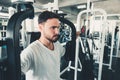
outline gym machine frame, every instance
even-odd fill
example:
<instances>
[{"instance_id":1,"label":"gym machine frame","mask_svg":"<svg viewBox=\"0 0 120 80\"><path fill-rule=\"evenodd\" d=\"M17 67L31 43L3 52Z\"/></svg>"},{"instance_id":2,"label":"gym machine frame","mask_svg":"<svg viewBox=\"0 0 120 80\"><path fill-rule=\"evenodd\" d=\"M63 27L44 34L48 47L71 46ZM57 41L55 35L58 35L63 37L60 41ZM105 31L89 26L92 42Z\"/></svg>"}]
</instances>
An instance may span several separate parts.
<instances>
[{"instance_id":1,"label":"gym machine frame","mask_svg":"<svg viewBox=\"0 0 120 80\"><path fill-rule=\"evenodd\" d=\"M106 25L105 22L106 22L106 15L108 14L103 9L93 9L93 10L92 9L85 10L79 13L77 17L77 31L80 31L80 19L81 19L81 16L82 14L87 13L88 14L88 13L95 13L95 12L99 12L103 14L103 23L106 28ZM100 49L101 55L98 56L100 57L100 62L99 62L98 80L101 80L101 76L102 76L102 64L103 64L104 42L105 42L105 29L103 29L103 35L102 35L102 39L101 42L103 43L101 44L101 49ZM79 51L76 51L76 59L75 59L75 62L76 62L76 69L75 69L75 75L77 75L77 64L78 64L78 61L77 61L78 60L78 55L79 53L78 53ZM76 48L79 48L79 45L76 45ZM77 76L75 76L75 79L74 80L77 80ZM80 39L78 40L77 41L76 44L79 42ZM78 37L78 38L81 38L81 37ZM88 17L88 16L87 16ZM88 25L87 26L88 26ZM77 49L76 50L77 50Z\"/></svg>"},{"instance_id":2,"label":"gym machine frame","mask_svg":"<svg viewBox=\"0 0 120 80\"><path fill-rule=\"evenodd\" d=\"M31 3L19 3L19 5L23 4L27 7L25 11L19 11L13 15L10 19L8 23L7 30L7 80L21 80L21 72L20 57L20 51L21 53L20 45L19 40L20 42L19 36L20 38L20 33L21 25L22 21L26 19L27 18L28 18L32 19L34 16L34 9Z\"/></svg>"},{"instance_id":3,"label":"gym machine frame","mask_svg":"<svg viewBox=\"0 0 120 80\"><path fill-rule=\"evenodd\" d=\"M67 71L67 70L70 71L70 69L72 69L75 70L75 67L74 67L71 65L72 61L74 61L76 59L70 58L73 57L76 58L76 51L79 51L79 50L75 50L79 48L76 48L76 45L78 45L79 43L76 43L76 30L75 27L73 23L66 19L63 18L61 18L60 21L70 26L71 29L72 29L72 41L69 41L66 44L69 44L67 46L69 46L69 48L66 49L67 51L68 49L72 49L70 54L68 53L68 55L69 55L67 60L69 61L68 66L65 69L61 71L60 75L62 75L64 72ZM81 71L82 70L82 66L80 60L79 60L79 63L80 63L80 69L77 69L78 71ZM72 56L70 56L71 54L75 54L75 55ZM70 57L69 56L70 56ZM76 66L76 65L75 66ZM76 75L75 76L76 76Z\"/></svg>"},{"instance_id":4,"label":"gym machine frame","mask_svg":"<svg viewBox=\"0 0 120 80\"><path fill-rule=\"evenodd\" d=\"M114 39L115 35L114 37L115 33L114 34L115 30L115 26L111 26L113 27L112 36L111 45L110 56L110 60L108 65L110 70L111 68L112 70L112 63L113 57L112 59L113 53L113 49L114 43ZM117 49L116 54L115 58L116 57L118 56L119 46L120 40L119 42L120 38L120 33L119 35L120 32L119 30L118 35L118 40L116 48L117 47L116 51ZM109 14L106 16L120 16L120 14ZM119 22L120 24L120 19ZM120 27L118 27L119 28L120 30Z\"/></svg>"}]
</instances>

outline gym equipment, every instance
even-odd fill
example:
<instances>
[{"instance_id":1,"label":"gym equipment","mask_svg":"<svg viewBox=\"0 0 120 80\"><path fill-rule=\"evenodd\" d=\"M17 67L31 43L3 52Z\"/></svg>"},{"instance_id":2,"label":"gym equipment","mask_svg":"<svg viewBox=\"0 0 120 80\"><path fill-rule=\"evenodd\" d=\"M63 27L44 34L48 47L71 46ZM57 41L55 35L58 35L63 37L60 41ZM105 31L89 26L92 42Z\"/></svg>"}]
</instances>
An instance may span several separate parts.
<instances>
[{"instance_id":1,"label":"gym equipment","mask_svg":"<svg viewBox=\"0 0 120 80\"><path fill-rule=\"evenodd\" d=\"M9 20L6 30L7 30L6 37L6 42L4 42L7 47L7 60L6 58L4 63L3 61L3 65L5 62L7 65L7 66L5 65L7 69L5 72L6 74L4 75L6 79L1 78L3 79L0 80L21 80L21 74L20 59L20 53L21 51L19 42L20 40L20 33L21 25L22 21L26 19L27 18L28 18L32 19L34 16L34 9L31 3L27 2L29 3L19 3L19 7L19 8L23 6L20 6L20 5L24 5L26 7L25 10L21 11L20 10L12 16ZM3 44L4 43L0 44L3 45Z\"/></svg>"},{"instance_id":2,"label":"gym equipment","mask_svg":"<svg viewBox=\"0 0 120 80\"><path fill-rule=\"evenodd\" d=\"M86 43L86 47L83 46L83 42L79 36L80 41L79 48L79 57L81 62L82 68L81 72L82 78L82 80L94 80L94 75L93 70L94 66L93 64L94 60L93 62L93 56L90 52L90 50L89 45L87 40ZM87 50L88 51L85 50L86 48Z\"/></svg>"},{"instance_id":3,"label":"gym equipment","mask_svg":"<svg viewBox=\"0 0 120 80\"><path fill-rule=\"evenodd\" d=\"M65 55L64 55L66 60L70 61L74 61L75 59L75 52L76 38L76 31L75 27L73 23L66 19L61 17L60 20L62 23L67 24L71 29L71 33L72 31L71 36L71 40L66 43L66 48L65 46L66 50Z\"/></svg>"},{"instance_id":4,"label":"gym equipment","mask_svg":"<svg viewBox=\"0 0 120 80\"><path fill-rule=\"evenodd\" d=\"M1 41L0 39L0 80L6 80L6 74L7 66L7 62L6 60L7 58L6 59L7 55L6 56L7 52L6 41L2 39Z\"/></svg>"},{"instance_id":5,"label":"gym equipment","mask_svg":"<svg viewBox=\"0 0 120 80\"><path fill-rule=\"evenodd\" d=\"M7 80L6 77L7 79L6 73L7 75L6 70L7 72L7 66L6 68L7 64L6 58L3 59L0 59L0 80Z\"/></svg>"},{"instance_id":6,"label":"gym equipment","mask_svg":"<svg viewBox=\"0 0 120 80\"><path fill-rule=\"evenodd\" d=\"M6 35L6 24L4 23L3 25L3 22L1 27L0 25L0 80L6 80L6 74L7 66L6 68L7 64L6 60L7 56L7 48L6 43L7 45L6 41L6 37L5 39ZM3 20L4 22L4 19Z\"/></svg>"},{"instance_id":7,"label":"gym equipment","mask_svg":"<svg viewBox=\"0 0 120 80\"><path fill-rule=\"evenodd\" d=\"M115 54L115 58L116 57L118 56L119 46L119 42L120 44L119 39L120 41L119 30L118 32L119 26L118 27L117 23L120 23L119 19L118 22L116 19L116 22L115 20L113 24L115 25L112 25L111 39L111 45L110 49L111 47L110 52L110 58L109 65L109 69L112 69L112 59ZM112 15L108 15L108 17L116 16L120 16L119 14L110 14Z\"/></svg>"},{"instance_id":8,"label":"gym equipment","mask_svg":"<svg viewBox=\"0 0 120 80\"><path fill-rule=\"evenodd\" d=\"M77 19L77 31L79 31L81 29L80 24L81 15L86 13L87 14L87 18L88 17L88 13L93 13L94 16L96 11L97 12L101 13L103 18L104 18L103 21L103 25L106 26L105 24L106 20L106 12L102 9L89 9L87 10L82 11L78 14ZM105 29L101 29L104 31L102 31L103 33L101 37L103 38L99 40L101 41L100 48L100 54L99 52L100 56L99 54L100 59L99 64L98 79L99 80L101 80L102 73L102 69L103 57L104 48L105 36ZM78 57L78 54L80 53L76 53L77 57ZM77 60L79 59L76 59L76 64L77 62ZM75 47L78 48L79 48L79 46ZM77 75L77 71L76 69L76 73ZM86 19L88 20L88 18ZM87 21L87 22L88 22L89 21ZM88 24L87 25L88 27ZM87 34L87 33L86 32L86 34ZM75 80L76 80L76 79L75 78Z\"/></svg>"}]
</instances>

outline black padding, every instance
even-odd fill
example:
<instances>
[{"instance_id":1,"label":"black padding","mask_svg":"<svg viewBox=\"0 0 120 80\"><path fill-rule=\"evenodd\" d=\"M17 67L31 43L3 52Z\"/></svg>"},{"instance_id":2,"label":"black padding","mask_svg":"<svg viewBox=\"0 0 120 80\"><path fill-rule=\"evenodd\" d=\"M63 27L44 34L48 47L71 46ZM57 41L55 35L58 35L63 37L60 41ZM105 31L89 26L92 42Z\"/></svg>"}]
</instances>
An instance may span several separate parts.
<instances>
[{"instance_id":1,"label":"black padding","mask_svg":"<svg viewBox=\"0 0 120 80\"><path fill-rule=\"evenodd\" d=\"M109 62L109 57L110 51L109 47L105 45L104 47L104 51L103 60L103 62L107 63L105 62Z\"/></svg>"},{"instance_id":2,"label":"black padding","mask_svg":"<svg viewBox=\"0 0 120 80\"><path fill-rule=\"evenodd\" d=\"M75 42L72 41L68 41L66 45L66 51L64 57L65 55L65 59L69 61L69 60L74 61L75 59Z\"/></svg>"},{"instance_id":3,"label":"black padding","mask_svg":"<svg viewBox=\"0 0 120 80\"><path fill-rule=\"evenodd\" d=\"M81 74L83 79L81 80L94 80L94 75L93 71L94 67L93 62L93 55L90 54L90 51L88 41L86 41L86 48L89 50L84 52L86 53L84 53L82 49L85 49L81 47L83 46L82 45L80 42L79 47L79 58L81 62L82 66L82 69Z\"/></svg>"},{"instance_id":4,"label":"black padding","mask_svg":"<svg viewBox=\"0 0 120 80\"><path fill-rule=\"evenodd\" d=\"M40 38L41 33L39 32L32 32L30 33L31 35L30 43Z\"/></svg>"}]
</instances>

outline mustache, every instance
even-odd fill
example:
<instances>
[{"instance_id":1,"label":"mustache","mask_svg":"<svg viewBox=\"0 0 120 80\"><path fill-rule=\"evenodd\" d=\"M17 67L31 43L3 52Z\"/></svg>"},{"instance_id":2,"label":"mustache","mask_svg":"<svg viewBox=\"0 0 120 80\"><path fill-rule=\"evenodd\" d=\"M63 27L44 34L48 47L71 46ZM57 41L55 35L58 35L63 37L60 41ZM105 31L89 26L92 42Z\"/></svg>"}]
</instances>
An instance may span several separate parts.
<instances>
[{"instance_id":1,"label":"mustache","mask_svg":"<svg viewBox=\"0 0 120 80\"><path fill-rule=\"evenodd\" d=\"M58 37L59 39L60 35L61 34L57 34L55 35L54 36L54 37Z\"/></svg>"}]
</instances>

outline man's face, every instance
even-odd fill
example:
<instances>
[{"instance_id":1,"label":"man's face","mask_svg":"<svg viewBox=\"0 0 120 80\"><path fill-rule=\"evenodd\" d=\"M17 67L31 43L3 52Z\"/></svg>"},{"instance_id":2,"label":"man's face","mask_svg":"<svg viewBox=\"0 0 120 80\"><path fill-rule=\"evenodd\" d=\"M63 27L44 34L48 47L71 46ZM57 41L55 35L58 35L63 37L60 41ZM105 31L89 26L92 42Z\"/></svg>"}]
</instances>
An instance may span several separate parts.
<instances>
[{"instance_id":1,"label":"man's face","mask_svg":"<svg viewBox=\"0 0 120 80\"><path fill-rule=\"evenodd\" d=\"M53 19L48 19L43 25L43 27L41 33L44 37L45 38L50 41L52 42L56 42L58 40L59 36L59 26L60 28L59 20L55 18L51 18Z\"/></svg>"}]
</instances>

